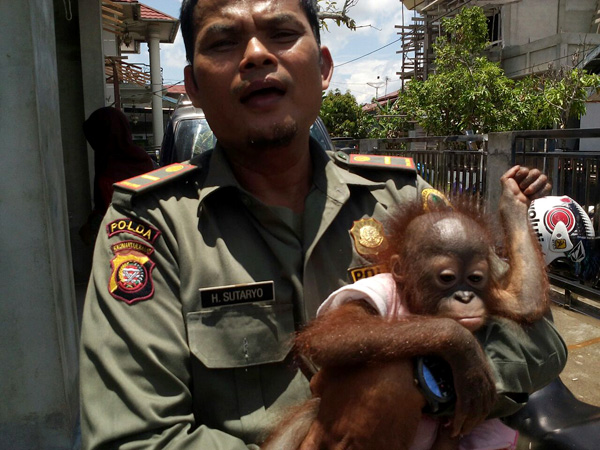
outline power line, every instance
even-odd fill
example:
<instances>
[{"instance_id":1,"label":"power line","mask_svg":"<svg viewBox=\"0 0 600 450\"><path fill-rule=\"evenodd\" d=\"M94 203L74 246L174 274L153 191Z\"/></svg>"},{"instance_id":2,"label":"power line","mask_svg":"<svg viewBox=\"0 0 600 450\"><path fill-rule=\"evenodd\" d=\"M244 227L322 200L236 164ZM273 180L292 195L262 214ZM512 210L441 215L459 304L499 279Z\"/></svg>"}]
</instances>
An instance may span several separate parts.
<instances>
[{"instance_id":1,"label":"power line","mask_svg":"<svg viewBox=\"0 0 600 450\"><path fill-rule=\"evenodd\" d=\"M402 40L402 37L401 37L383 46L368 53L351 60L345 62L334 66L334 67L340 67L347 64L354 62L372 54L381 50L385 48ZM472 2L474 0L468 0L465 4L461 5L439 17L435 20L439 20L451 14L459 9L463 8Z\"/></svg>"},{"instance_id":2,"label":"power line","mask_svg":"<svg viewBox=\"0 0 600 450\"><path fill-rule=\"evenodd\" d=\"M368 53L351 60L345 62L337 65L334 65L334 68L340 67L347 64L351 63L363 58L379 51L395 43L400 41L402 38L400 38L383 46Z\"/></svg>"}]
</instances>

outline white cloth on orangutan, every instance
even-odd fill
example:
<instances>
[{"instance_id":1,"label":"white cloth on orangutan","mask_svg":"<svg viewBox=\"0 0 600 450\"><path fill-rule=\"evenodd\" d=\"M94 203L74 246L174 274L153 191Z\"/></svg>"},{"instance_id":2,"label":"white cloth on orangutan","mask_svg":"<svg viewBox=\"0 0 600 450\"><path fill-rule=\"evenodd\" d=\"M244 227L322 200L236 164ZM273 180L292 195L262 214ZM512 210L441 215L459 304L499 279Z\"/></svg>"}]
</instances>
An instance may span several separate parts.
<instances>
[{"instance_id":1,"label":"white cloth on orangutan","mask_svg":"<svg viewBox=\"0 0 600 450\"><path fill-rule=\"evenodd\" d=\"M317 316L329 310L334 309L347 302L359 300L365 301L375 309L380 315L389 319L408 317L410 313L407 307L398 294L395 280L389 272L363 279L334 291L321 305L317 312ZM500 449L515 450L519 432L508 427L498 419L490 419L477 426L467 435L461 437L459 443L459 450L496 450ZM443 419L432 418L424 415L419 423L416 436L409 450L428 450L432 447Z\"/></svg>"}]
</instances>

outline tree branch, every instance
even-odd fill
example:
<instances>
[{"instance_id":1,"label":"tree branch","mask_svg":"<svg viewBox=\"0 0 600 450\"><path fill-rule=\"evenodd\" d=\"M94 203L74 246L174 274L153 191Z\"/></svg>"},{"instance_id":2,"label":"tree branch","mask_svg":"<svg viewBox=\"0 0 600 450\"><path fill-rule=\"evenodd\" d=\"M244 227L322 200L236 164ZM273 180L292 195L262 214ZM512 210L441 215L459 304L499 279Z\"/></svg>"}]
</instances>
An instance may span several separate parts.
<instances>
[{"instance_id":1,"label":"tree branch","mask_svg":"<svg viewBox=\"0 0 600 450\"><path fill-rule=\"evenodd\" d=\"M338 23L343 23L350 29L354 30L356 27L354 20L350 17L344 12L336 12L322 11L318 13L318 17L321 21L326 20L333 20Z\"/></svg>"}]
</instances>

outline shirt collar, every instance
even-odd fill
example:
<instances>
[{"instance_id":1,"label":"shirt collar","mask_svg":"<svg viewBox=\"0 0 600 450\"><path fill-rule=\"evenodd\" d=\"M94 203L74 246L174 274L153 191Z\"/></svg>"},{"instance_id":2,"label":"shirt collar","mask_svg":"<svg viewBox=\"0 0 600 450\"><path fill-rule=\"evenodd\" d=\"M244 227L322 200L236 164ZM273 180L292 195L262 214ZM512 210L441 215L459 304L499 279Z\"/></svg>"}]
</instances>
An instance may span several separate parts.
<instances>
[{"instance_id":1,"label":"shirt collar","mask_svg":"<svg viewBox=\"0 0 600 450\"><path fill-rule=\"evenodd\" d=\"M385 183L371 181L358 175L351 173L347 169L340 167L333 161L331 153L324 150L316 140L310 138L309 146L313 163L313 185L333 199L342 203L349 197L349 185L372 187L380 186ZM213 193L223 188L234 188L242 192L247 192L239 183L234 175L229 162L226 157L224 149L217 143L214 149L208 157L203 159L207 164L207 174L201 188L200 197L200 203Z\"/></svg>"}]
</instances>

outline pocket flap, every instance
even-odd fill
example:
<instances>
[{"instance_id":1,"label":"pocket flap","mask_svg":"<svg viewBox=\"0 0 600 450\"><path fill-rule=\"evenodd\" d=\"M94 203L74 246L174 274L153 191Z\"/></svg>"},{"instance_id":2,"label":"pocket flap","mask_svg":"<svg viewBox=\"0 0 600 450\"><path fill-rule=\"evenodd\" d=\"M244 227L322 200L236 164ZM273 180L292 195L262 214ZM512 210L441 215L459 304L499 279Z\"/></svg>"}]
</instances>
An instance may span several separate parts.
<instances>
[{"instance_id":1,"label":"pocket flap","mask_svg":"<svg viewBox=\"0 0 600 450\"><path fill-rule=\"evenodd\" d=\"M294 326L292 304L271 304L248 304L203 310L187 314L188 340L192 352L207 368L238 368L283 361L293 347Z\"/></svg>"}]
</instances>

